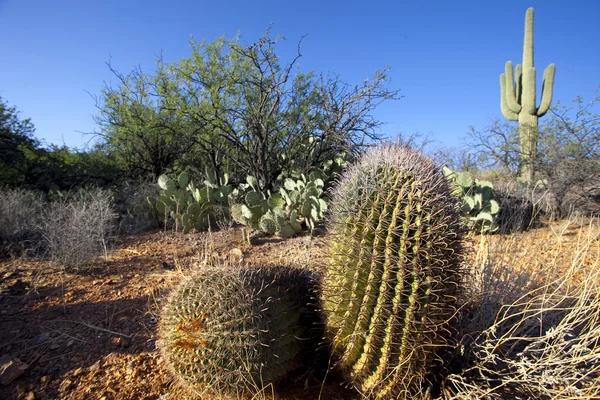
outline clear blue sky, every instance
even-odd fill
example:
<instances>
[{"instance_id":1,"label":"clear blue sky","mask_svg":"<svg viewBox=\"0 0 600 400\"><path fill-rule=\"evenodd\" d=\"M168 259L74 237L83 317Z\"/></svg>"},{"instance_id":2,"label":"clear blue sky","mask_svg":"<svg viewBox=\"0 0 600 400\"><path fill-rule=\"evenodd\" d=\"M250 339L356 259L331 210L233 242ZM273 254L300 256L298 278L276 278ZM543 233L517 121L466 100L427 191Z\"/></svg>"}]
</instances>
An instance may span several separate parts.
<instances>
[{"instance_id":1,"label":"clear blue sky","mask_svg":"<svg viewBox=\"0 0 600 400\"><path fill-rule=\"evenodd\" d=\"M557 64L554 98L566 102L579 95L589 99L600 82L600 0L463 1L459 0L389 1L293 1L106 0L100 1L72 0L0 0L0 96L32 119L36 127L36 136L50 143L80 146L91 138L78 133L96 130L92 117L96 112L95 103L88 93L99 94L104 82L116 81L104 63L110 59L117 70L127 73L139 65L150 73L161 50L166 61L174 61L190 54L188 42L190 38L210 41L219 36L233 37L239 32L243 41L251 43L262 35L272 21L272 31L288 38L276 48L284 60L289 60L303 34L307 34L302 44L301 70L333 71L350 83L358 83L386 65L391 68L392 88L400 88L404 99L382 105L374 115L385 123L382 133L392 136L401 131L431 133L433 138L447 145L458 144L470 125L483 126L489 118L499 116L499 76L506 61L521 62L525 10L531 6L535 8L535 62L538 72L538 100L543 69L552 61Z\"/></svg>"}]
</instances>

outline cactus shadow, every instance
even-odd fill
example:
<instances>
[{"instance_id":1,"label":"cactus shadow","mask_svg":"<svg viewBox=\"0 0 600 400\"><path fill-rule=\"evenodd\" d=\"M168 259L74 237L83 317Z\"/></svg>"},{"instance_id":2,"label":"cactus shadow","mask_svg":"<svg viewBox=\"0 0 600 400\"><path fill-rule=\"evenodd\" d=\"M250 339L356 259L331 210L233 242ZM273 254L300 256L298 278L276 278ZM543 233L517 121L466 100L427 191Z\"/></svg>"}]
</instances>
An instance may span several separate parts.
<instances>
[{"instance_id":1,"label":"cactus shadow","mask_svg":"<svg viewBox=\"0 0 600 400\"><path fill-rule=\"evenodd\" d=\"M25 374L12 384L0 388L0 398L14 398L17 385L30 387L52 393L52 388L43 387L41 378L46 376L59 381L72 374L74 370L91 371L94 365L105 364L106 360L111 357L118 359L128 355L137 355L143 352L154 352L153 320L150 315L143 311L148 308L149 296L144 296L96 301L85 301L85 293L81 291L71 291L72 297L61 296L59 287L49 286L17 294L2 294L0 302L0 353L9 355L29 364Z\"/></svg>"}]
</instances>

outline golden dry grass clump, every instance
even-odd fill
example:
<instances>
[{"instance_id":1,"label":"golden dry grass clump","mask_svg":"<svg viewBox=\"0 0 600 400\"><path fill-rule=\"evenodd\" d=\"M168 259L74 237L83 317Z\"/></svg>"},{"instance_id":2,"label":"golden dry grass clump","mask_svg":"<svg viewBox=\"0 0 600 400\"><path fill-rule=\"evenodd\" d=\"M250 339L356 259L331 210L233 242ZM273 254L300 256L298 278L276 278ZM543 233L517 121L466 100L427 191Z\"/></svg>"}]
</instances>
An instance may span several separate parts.
<instances>
[{"instance_id":1,"label":"golden dry grass clump","mask_svg":"<svg viewBox=\"0 0 600 400\"><path fill-rule=\"evenodd\" d=\"M600 398L600 231L598 220L576 227L573 221L567 221L538 232L534 230L523 234L503 235L479 238L471 273L465 279L470 281L468 295L462 300L463 306L458 330L462 345L464 370L446 378L443 396L448 399L482 399L525 398L548 399L583 399Z\"/></svg>"}]
</instances>

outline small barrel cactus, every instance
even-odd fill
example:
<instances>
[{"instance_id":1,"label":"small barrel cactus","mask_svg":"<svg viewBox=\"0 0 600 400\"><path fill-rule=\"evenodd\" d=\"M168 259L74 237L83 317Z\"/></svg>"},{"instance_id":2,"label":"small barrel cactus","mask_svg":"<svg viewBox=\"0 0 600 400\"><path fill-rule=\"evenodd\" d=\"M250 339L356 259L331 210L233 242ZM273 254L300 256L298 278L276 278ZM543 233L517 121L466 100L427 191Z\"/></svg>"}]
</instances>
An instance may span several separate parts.
<instances>
[{"instance_id":1,"label":"small barrel cactus","mask_svg":"<svg viewBox=\"0 0 600 400\"><path fill-rule=\"evenodd\" d=\"M308 344L316 346L314 325L311 323L318 315L310 305L313 289L312 277L308 272L287 268L233 270L213 267L190 277L174 290L163 310L160 328L160 346L163 356L173 371L191 391L198 393L206 392L234 396L248 394L270 384L276 384L303 365Z\"/></svg>"},{"instance_id":2,"label":"small barrel cactus","mask_svg":"<svg viewBox=\"0 0 600 400\"><path fill-rule=\"evenodd\" d=\"M332 195L329 238L330 263L322 285L321 299L326 317L326 329L337 366L364 395L371 398L408 397L422 390L435 360L435 349L445 344L443 327L454 314L461 265L462 233L457 201L451 194L448 183L437 167L421 154L402 146L388 146L370 151L346 171Z\"/></svg>"}]
</instances>

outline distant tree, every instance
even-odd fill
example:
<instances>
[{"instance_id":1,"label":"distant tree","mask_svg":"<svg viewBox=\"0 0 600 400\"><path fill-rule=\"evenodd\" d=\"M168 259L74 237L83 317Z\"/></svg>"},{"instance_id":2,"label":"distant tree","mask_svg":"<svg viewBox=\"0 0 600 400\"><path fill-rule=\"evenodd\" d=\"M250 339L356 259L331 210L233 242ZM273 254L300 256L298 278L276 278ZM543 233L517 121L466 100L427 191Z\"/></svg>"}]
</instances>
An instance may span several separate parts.
<instances>
[{"instance_id":1,"label":"distant tree","mask_svg":"<svg viewBox=\"0 0 600 400\"><path fill-rule=\"evenodd\" d=\"M271 39L268 31L255 44L243 45L237 40L227 41L221 38L211 43L192 43L192 56L168 66L160 61L156 76L148 77L139 72L129 77L118 75L121 83L120 88L104 90L101 96L99 123L107 144L123 157L142 162L164 172L171 164L194 163L210 167L218 173L225 171L242 180L248 173L256 177L262 190L272 189L277 177L295 170L305 170L342 151L354 153L371 141L381 139L378 129L380 123L370 115L377 105L386 100L398 98L398 91L386 89L387 79L385 72L377 72L373 78L355 86L345 83L336 75L318 75L297 71L296 62L301 57L299 44L295 57L288 63L281 63L273 48L282 38ZM168 162L150 163L140 150L165 157Z\"/></svg>"},{"instance_id":2,"label":"distant tree","mask_svg":"<svg viewBox=\"0 0 600 400\"><path fill-rule=\"evenodd\" d=\"M100 96L96 98L99 115L94 118L101 130L95 134L102 136L103 148L116 157L123 171L132 177L149 176L156 178L174 165L175 161L189 150L190 143L178 112L179 90L175 76L169 73L167 66L159 59L157 73L151 77L138 69L127 75L120 74L108 63L110 69L120 82L118 87L105 85Z\"/></svg>"},{"instance_id":3,"label":"distant tree","mask_svg":"<svg viewBox=\"0 0 600 400\"><path fill-rule=\"evenodd\" d=\"M539 131L539 154L536 168L541 178L546 180L553 198L559 217L563 216L572 207L600 213L600 114L593 112L594 108L600 100L600 95L588 102L584 102L580 96L573 100L574 107L567 107L558 102L551 110L551 118Z\"/></svg>"},{"instance_id":4,"label":"distant tree","mask_svg":"<svg viewBox=\"0 0 600 400\"><path fill-rule=\"evenodd\" d=\"M572 207L589 210L597 208L600 197L600 114L593 111L600 101L600 95L585 103L581 97L575 98L573 107L566 107L559 102L550 109L549 117L540 127L536 146L537 150L535 169L538 181L543 182L550 195L557 218L562 216ZM485 129L471 129L466 140L467 147L484 169L501 168L507 175L515 177L518 171L520 153L518 127L510 123L503 123L495 120Z\"/></svg>"},{"instance_id":5,"label":"distant tree","mask_svg":"<svg viewBox=\"0 0 600 400\"><path fill-rule=\"evenodd\" d=\"M500 169L505 175L516 177L518 170L520 157L519 130L516 123L503 121L499 119L493 119L483 128L469 127L469 131L465 140L466 154L471 154L473 160L477 160L478 168L483 170Z\"/></svg>"},{"instance_id":6,"label":"distant tree","mask_svg":"<svg viewBox=\"0 0 600 400\"><path fill-rule=\"evenodd\" d=\"M33 151L39 147L39 142L34 138L35 128L30 119L21 119L17 110L14 106L9 106L7 102L0 96L0 185L10 185L12 186L22 184L28 167L26 155L27 151Z\"/></svg>"}]
</instances>

